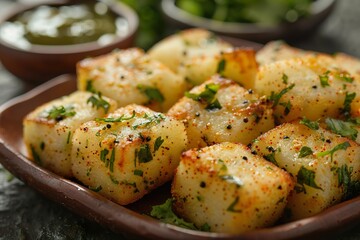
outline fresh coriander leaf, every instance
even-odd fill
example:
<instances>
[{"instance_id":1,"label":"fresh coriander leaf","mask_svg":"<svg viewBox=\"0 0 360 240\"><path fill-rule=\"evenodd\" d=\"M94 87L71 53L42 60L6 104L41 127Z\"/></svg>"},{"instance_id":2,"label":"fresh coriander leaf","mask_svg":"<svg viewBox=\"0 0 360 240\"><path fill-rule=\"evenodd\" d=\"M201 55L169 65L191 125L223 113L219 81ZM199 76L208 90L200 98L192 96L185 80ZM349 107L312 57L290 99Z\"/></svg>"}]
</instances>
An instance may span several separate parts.
<instances>
[{"instance_id":1,"label":"fresh coriander leaf","mask_svg":"<svg viewBox=\"0 0 360 240\"><path fill-rule=\"evenodd\" d=\"M337 169L336 171L338 175L338 185L343 187L343 196L342 200L346 200L359 195L360 193L360 181L358 180L351 180L351 176L353 169L352 167L348 168L349 167L345 164L338 168Z\"/></svg>"},{"instance_id":2,"label":"fresh coriander leaf","mask_svg":"<svg viewBox=\"0 0 360 240\"><path fill-rule=\"evenodd\" d=\"M351 83L355 80L354 79L350 74L351 73L346 72L342 72L338 74L337 73L336 77L343 81L350 83Z\"/></svg>"},{"instance_id":3,"label":"fresh coriander leaf","mask_svg":"<svg viewBox=\"0 0 360 240\"><path fill-rule=\"evenodd\" d=\"M216 72L221 75L223 75L226 65L226 61L227 60L223 59L218 63L217 71Z\"/></svg>"},{"instance_id":4,"label":"fresh coriander leaf","mask_svg":"<svg viewBox=\"0 0 360 240\"><path fill-rule=\"evenodd\" d=\"M109 152L109 150L107 149L103 149L102 151L101 149L100 156L100 160L104 162L106 161L106 157Z\"/></svg>"},{"instance_id":5,"label":"fresh coriander leaf","mask_svg":"<svg viewBox=\"0 0 360 240\"><path fill-rule=\"evenodd\" d=\"M284 84L288 84L288 77L284 72L282 76L282 81Z\"/></svg>"},{"instance_id":6,"label":"fresh coriander leaf","mask_svg":"<svg viewBox=\"0 0 360 240\"><path fill-rule=\"evenodd\" d=\"M137 154L138 159L140 163L146 163L152 160L153 158L152 154L151 153L149 144L142 144L139 149L138 153Z\"/></svg>"},{"instance_id":7,"label":"fresh coriander leaf","mask_svg":"<svg viewBox=\"0 0 360 240\"><path fill-rule=\"evenodd\" d=\"M86 91L93 93L97 93L96 89L93 87L93 81L91 80L87 80L86 83Z\"/></svg>"},{"instance_id":8,"label":"fresh coriander leaf","mask_svg":"<svg viewBox=\"0 0 360 240\"><path fill-rule=\"evenodd\" d=\"M341 150L345 150L349 147L351 146L349 142L344 142L340 144L339 144L332 149L327 151L317 153L318 158L319 157L322 157L330 154L331 158L331 162L333 159L333 154L337 151Z\"/></svg>"},{"instance_id":9,"label":"fresh coriander leaf","mask_svg":"<svg viewBox=\"0 0 360 240\"><path fill-rule=\"evenodd\" d=\"M273 101L273 107L277 106L282 96L291 90L295 85L296 84L291 84L290 86L283 89L278 93L277 94L272 91L271 94L269 98L269 100Z\"/></svg>"},{"instance_id":10,"label":"fresh coriander leaf","mask_svg":"<svg viewBox=\"0 0 360 240\"><path fill-rule=\"evenodd\" d=\"M139 176L141 176L142 178L143 174L143 171L141 170L135 169L134 171L134 175Z\"/></svg>"},{"instance_id":11,"label":"fresh coriander leaf","mask_svg":"<svg viewBox=\"0 0 360 240\"><path fill-rule=\"evenodd\" d=\"M143 93L147 96L150 101L153 101L161 103L164 102L165 99L163 95L160 91L159 89L153 87L142 85L138 85L137 88Z\"/></svg>"},{"instance_id":12,"label":"fresh coriander leaf","mask_svg":"<svg viewBox=\"0 0 360 240\"><path fill-rule=\"evenodd\" d=\"M208 110L218 110L222 108L222 107L219 101L217 100L219 99L215 99L213 102L208 105L207 105L205 109Z\"/></svg>"},{"instance_id":13,"label":"fresh coriander leaf","mask_svg":"<svg viewBox=\"0 0 360 240\"><path fill-rule=\"evenodd\" d=\"M302 192L304 192L306 195L306 190L304 185L306 185L313 188L323 190L323 189L316 184L315 179L315 172L311 170L306 169L303 165L298 172L297 177L297 183L298 185L295 189L297 193Z\"/></svg>"},{"instance_id":14,"label":"fresh coriander leaf","mask_svg":"<svg viewBox=\"0 0 360 240\"><path fill-rule=\"evenodd\" d=\"M87 103L91 103L93 107L96 107L96 109L103 108L105 113L105 114L109 112L110 106L109 102L108 102L102 98L101 94L94 94L88 98Z\"/></svg>"},{"instance_id":15,"label":"fresh coriander leaf","mask_svg":"<svg viewBox=\"0 0 360 240\"><path fill-rule=\"evenodd\" d=\"M272 163L277 166L278 166L278 164L275 158L275 152L273 152L269 154L263 156L266 160Z\"/></svg>"},{"instance_id":16,"label":"fresh coriander leaf","mask_svg":"<svg viewBox=\"0 0 360 240\"><path fill-rule=\"evenodd\" d=\"M86 176L90 176L92 170L91 166L90 168L88 168L86 172Z\"/></svg>"},{"instance_id":17,"label":"fresh coriander leaf","mask_svg":"<svg viewBox=\"0 0 360 240\"><path fill-rule=\"evenodd\" d=\"M208 104L212 102L214 100L215 96L218 91L220 87L220 85L211 83L212 84L209 84L205 85L205 87L204 91L199 94L196 94L188 92L185 93L185 96L189 98L199 102Z\"/></svg>"},{"instance_id":18,"label":"fresh coriander leaf","mask_svg":"<svg viewBox=\"0 0 360 240\"><path fill-rule=\"evenodd\" d=\"M111 182L117 185L119 184L119 182L114 176L110 174L109 176L111 181L113 181Z\"/></svg>"},{"instance_id":19,"label":"fresh coriander leaf","mask_svg":"<svg viewBox=\"0 0 360 240\"><path fill-rule=\"evenodd\" d=\"M102 186L101 185L97 186L99 187L93 188L89 186L88 188L93 191L96 192L98 192L102 190Z\"/></svg>"},{"instance_id":20,"label":"fresh coriander leaf","mask_svg":"<svg viewBox=\"0 0 360 240\"><path fill-rule=\"evenodd\" d=\"M328 80L329 82L329 75L330 71L326 71L323 75L319 75L320 82L322 87L330 86Z\"/></svg>"},{"instance_id":21,"label":"fresh coriander leaf","mask_svg":"<svg viewBox=\"0 0 360 240\"><path fill-rule=\"evenodd\" d=\"M278 104L284 107L284 115L286 116L290 113L292 106L291 102L289 101L287 102L281 102Z\"/></svg>"},{"instance_id":22,"label":"fresh coriander leaf","mask_svg":"<svg viewBox=\"0 0 360 240\"><path fill-rule=\"evenodd\" d=\"M56 121L60 121L68 117L71 117L75 115L76 113L73 106L65 106L67 107L61 106L57 106L59 107L53 106L50 110L46 111L45 116L49 119L53 119Z\"/></svg>"},{"instance_id":23,"label":"fresh coriander leaf","mask_svg":"<svg viewBox=\"0 0 360 240\"><path fill-rule=\"evenodd\" d=\"M236 197L232 203L231 203L227 209L227 211L231 212L240 213L243 211L240 209L235 209L236 206L239 201L239 196L236 196Z\"/></svg>"},{"instance_id":24,"label":"fresh coriander leaf","mask_svg":"<svg viewBox=\"0 0 360 240\"><path fill-rule=\"evenodd\" d=\"M206 223L200 227L200 230L206 232L210 232L211 228L209 224L207 223Z\"/></svg>"},{"instance_id":25,"label":"fresh coriander leaf","mask_svg":"<svg viewBox=\"0 0 360 240\"><path fill-rule=\"evenodd\" d=\"M69 131L67 136L67 140L66 143L69 144L71 139L71 131Z\"/></svg>"},{"instance_id":26,"label":"fresh coriander leaf","mask_svg":"<svg viewBox=\"0 0 360 240\"><path fill-rule=\"evenodd\" d=\"M307 146L303 146L300 150L298 157L301 158L305 157L309 155L313 154L313 152L311 148Z\"/></svg>"},{"instance_id":27,"label":"fresh coriander leaf","mask_svg":"<svg viewBox=\"0 0 360 240\"><path fill-rule=\"evenodd\" d=\"M342 115L343 114L346 119L350 118L351 114L351 104L354 99L355 99L356 95L356 93L355 92L348 94L350 93L346 92L345 100L344 101L343 107L340 111Z\"/></svg>"},{"instance_id":28,"label":"fresh coriander leaf","mask_svg":"<svg viewBox=\"0 0 360 240\"><path fill-rule=\"evenodd\" d=\"M325 122L330 130L335 133L341 135L341 136L350 138L352 140L356 140L358 133L358 131L354 128L352 127L357 126L353 123L344 121L330 118L326 118Z\"/></svg>"},{"instance_id":29,"label":"fresh coriander leaf","mask_svg":"<svg viewBox=\"0 0 360 240\"><path fill-rule=\"evenodd\" d=\"M151 216L158 219L163 222L185 228L195 230L197 230L196 226L192 223L187 222L181 218L180 218L173 212L172 207L172 199L167 199L166 202L160 205L153 206L151 211L150 214Z\"/></svg>"},{"instance_id":30,"label":"fresh coriander leaf","mask_svg":"<svg viewBox=\"0 0 360 240\"><path fill-rule=\"evenodd\" d=\"M115 146L112 150L110 157L109 166L110 173L111 172L115 171L114 170L115 153Z\"/></svg>"},{"instance_id":31,"label":"fresh coriander leaf","mask_svg":"<svg viewBox=\"0 0 360 240\"><path fill-rule=\"evenodd\" d=\"M205 90L199 94L196 94L188 92L185 93L185 96L195 101L197 101L201 103L202 104L207 104L206 109L209 110L221 109L222 107L220 103L216 97L215 99L215 96L218 91L220 87L220 85L212 83L210 84L205 85Z\"/></svg>"},{"instance_id":32,"label":"fresh coriander leaf","mask_svg":"<svg viewBox=\"0 0 360 240\"><path fill-rule=\"evenodd\" d=\"M349 122L357 126L360 126L360 118L350 118L346 120L348 121L346 122Z\"/></svg>"},{"instance_id":33,"label":"fresh coriander leaf","mask_svg":"<svg viewBox=\"0 0 360 240\"><path fill-rule=\"evenodd\" d=\"M228 169L226 165L222 159L218 159L217 162L217 164L221 165L220 171L227 171Z\"/></svg>"},{"instance_id":34,"label":"fresh coriander leaf","mask_svg":"<svg viewBox=\"0 0 360 240\"><path fill-rule=\"evenodd\" d=\"M303 117L300 121L299 123L304 125L313 130L318 130L319 128L319 123L316 121L312 121L308 119L305 117Z\"/></svg>"},{"instance_id":35,"label":"fresh coriander leaf","mask_svg":"<svg viewBox=\"0 0 360 240\"><path fill-rule=\"evenodd\" d=\"M156 152L160 147L163 143L164 141L165 140L161 138L161 136L157 138L156 139L154 145L154 152Z\"/></svg>"},{"instance_id":36,"label":"fresh coriander leaf","mask_svg":"<svg viewBox=\"0 0 360 240\"><path fill-rule=\"evenodd\" d=\"M36 164L37 163L38 165L42 165L42 161L39 154L37 153L34 146L32 145L30 145L31 154Z\"/></svg>"}]
</instances>

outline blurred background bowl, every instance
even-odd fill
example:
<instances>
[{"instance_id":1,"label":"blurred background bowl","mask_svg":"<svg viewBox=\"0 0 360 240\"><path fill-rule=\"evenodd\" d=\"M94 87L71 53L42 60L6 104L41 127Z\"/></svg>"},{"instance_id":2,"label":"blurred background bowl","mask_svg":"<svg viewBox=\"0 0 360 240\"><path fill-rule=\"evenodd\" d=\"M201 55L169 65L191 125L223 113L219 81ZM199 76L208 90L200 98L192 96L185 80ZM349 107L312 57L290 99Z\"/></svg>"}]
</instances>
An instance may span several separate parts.
<instances>
[{"instance_id":1,"label":"blurred background bowl","mask_svg":"<svg viewBox=\"0 0 360 240\"><path fill-rule=\"evenodd\" d=\"M116 0L112 1L102 1L108 6L109 10L113 12L117 15L125 19L128 24L128 31L123 35L114 37L111 41L105 44L101 44L97 41L93 41L85 43L81 43L66 45L46 45L32 44L27 48L21 48L0 37L0 60L3 66L10 72L22 80L33 83L41 83L61 74L68 73L75 73L76 69L76 63L84 58L98 56L110 52L115 49L127 48L133 46L139 23L138 17L134 10L133 10L126 5ZM6 22L19 14L43 5L54 6L64 6L75 3L82 2L77 0L67 1L50 1L33 4L21 4L17 5L5 16L0 19L0 24Z\"/></svg>"},{"instance_id":2,"label":"blurred background bowl","mask_svg":"<svg viewBox=\"0 0 360 240\"><path fill-rule=\"evenodd\" d=\"M304 37L317 28L330 14L334 8L336 0L315 0L311 3L308 15L301 18L293 22L283 23L277 24L272 26L253 23L227 22L219 21L194 15L180 8L176 4L176 0L162 0L161 4L161 8L165 16L175 27L182 28L196 27L201 28L205 28L218 34L250 40L264 43L271 40L281 39L286 40L292 40L298 38ZM269 8L268 11L272 12Z\"/></svg>"}]
</instances>

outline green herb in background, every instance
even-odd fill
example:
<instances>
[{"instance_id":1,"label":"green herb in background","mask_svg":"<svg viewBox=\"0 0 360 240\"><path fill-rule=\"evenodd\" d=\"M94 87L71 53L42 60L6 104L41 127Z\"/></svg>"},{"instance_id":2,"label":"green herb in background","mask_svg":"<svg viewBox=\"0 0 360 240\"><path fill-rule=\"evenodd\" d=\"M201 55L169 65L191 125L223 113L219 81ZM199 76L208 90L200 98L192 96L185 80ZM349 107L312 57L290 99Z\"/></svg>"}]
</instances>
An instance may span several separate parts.
<instances>
[{"instance_id":1,"label":"green herb in background","mask_svg":"<svg viewBox=\"0 0 360 240\"><path fill-rule=\"evenodd\" d=\"M220 0L177 0L175 5L191 14L198 16L220 21L229 22L254 23L265 25L273 25L285 22L294 22L300 18L308 15L310 11L310 6L313 0Z\"/></svg>"},{"instance_id":2,"label":"green herb in background","mask_svg":"<svg viewBox=\"0 0 360 240\"><path fill-rule=\"evenodd\" d=\"M160 7L160 0L118 0L126 4L132 8L136 11L139 17L139 29L137 35L135 45L146 50L161 39L163 36L164 23L161 12Z\"/></svg>"}]
</instances>

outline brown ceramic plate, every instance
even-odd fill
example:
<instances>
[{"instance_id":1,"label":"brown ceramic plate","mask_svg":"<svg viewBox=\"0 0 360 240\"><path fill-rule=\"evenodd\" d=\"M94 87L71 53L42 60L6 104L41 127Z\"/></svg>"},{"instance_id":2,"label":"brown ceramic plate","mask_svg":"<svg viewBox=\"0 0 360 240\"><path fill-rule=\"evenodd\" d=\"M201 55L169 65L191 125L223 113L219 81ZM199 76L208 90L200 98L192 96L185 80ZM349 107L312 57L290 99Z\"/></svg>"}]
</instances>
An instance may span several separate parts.
<instances>
[{"instance_id":1,"label":"brown ceramic plate","mask_svg":"<svg viewBox=\"0 0 360 240\"><path fill-rule=\"evenodd\" d=\"M66 95L76 90L75 75L62 75L38 87L23 95L11 100L0 107L0 151L3 155L0 159L1 164L25 183L54 201L59 203L76 213L111 229L116 232L128 233L142 238L161 239L279 239L303 239L311 236L311 238L328 236L336 231L342 230L359 222L360 218L360 196L332 207L315 216L297 221L268 228L258 230L239 235L211 233L189 230L163 223L146 215L151 209L152 205L163 203L170 195L170 185L168 184L156 190L137 202L127 206L121 206L108 200L74 181L62 178L38 166L27 159L22 138L22 120L25 115L41 104L61 96Z\"/></svg>"}]
</instances>

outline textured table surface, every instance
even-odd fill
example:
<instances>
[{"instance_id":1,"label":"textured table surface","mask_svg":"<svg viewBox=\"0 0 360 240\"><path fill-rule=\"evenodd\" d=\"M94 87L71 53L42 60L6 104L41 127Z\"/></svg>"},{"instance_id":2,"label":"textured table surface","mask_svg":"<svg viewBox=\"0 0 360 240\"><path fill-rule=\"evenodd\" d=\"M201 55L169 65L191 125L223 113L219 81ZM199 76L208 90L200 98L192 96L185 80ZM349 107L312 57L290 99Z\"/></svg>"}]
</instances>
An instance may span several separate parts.
<instances>
[{"instance_id":1,"label":"textured table surface","mask_svg":"<svg viewBox=\"0 0 360 240\"><path fill-rule=\"evenodd\" d=\"M105 228L80 217L70 212L64 207L52 202L15 178L0 166L0 239L92 239L96 240L101 239L133 239L134 237L113 233ZM323 51L328 53L343 52L360 57L360 0L339 0L334 12L315 33L291 43L292 45L311 50ZM27 85L0 67L0 104L30 89L35 86ZM340 233L334 236L334 239L349 240L360 239L360 224L354 228ZM12 1L8 1L0 0L0 14L5 12L8 6L12 4ZM354 209L354 211L360 211L360 209Z\"/></svg>"}]
</instances>

